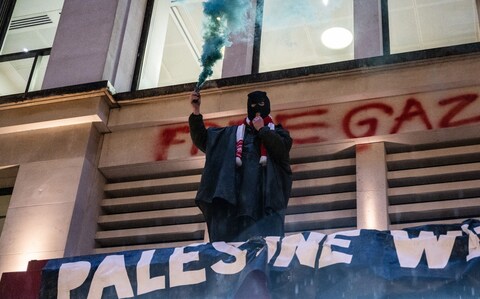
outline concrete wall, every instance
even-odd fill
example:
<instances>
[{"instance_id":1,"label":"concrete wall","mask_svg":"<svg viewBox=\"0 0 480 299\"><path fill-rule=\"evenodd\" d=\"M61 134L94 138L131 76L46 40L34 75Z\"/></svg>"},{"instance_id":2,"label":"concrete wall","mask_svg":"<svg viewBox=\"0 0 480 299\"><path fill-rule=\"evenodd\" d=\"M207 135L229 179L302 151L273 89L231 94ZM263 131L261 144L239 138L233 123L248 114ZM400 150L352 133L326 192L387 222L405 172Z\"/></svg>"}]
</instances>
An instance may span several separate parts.
<instances>
[{"instance_id":1,"label":"concrete wall","mask_svg":"<svg viewBox=\"0 0 480 299\"><path fill-rule=\"evenodd\" d=\"M118 91L125 91L130 89L134 69L145 9L146 0L105 0L101 1L89 0L65 0L45 76L42 89L46 89L107 80L111 82Z\"/></svg>"},{"instance_id":2,"label":"concrete wall","mask_svg":"<svg viewBox=\"0 0 480 299\"><path fill-rule=\"evenodd\" d=\"M366 136L370 128L366 125L358 125L358 122L368 117L376 119L376 131L368 136L383 136L392 134L445 128L450 125L456 125L453 121L449 124L445 122L446 116L456 103L445 104L442 100L471 94L478 97L480 77L476 75L480 66L480 56L476 56L441 60L435 62L381 67L354 71L340 75L311 76L305 78L277 81L219 89L209 89L202 92L202 115L212 124L223 125L240 120L245 116L247 95L251 90L259 89L267 91L272 103L272 114L287 127L292 126L291 133L299 142L302 138L306 141L296 143L306 145L308 137L315 143L322 142L326 143L351 142L350 138ZM191 156L191 144L188 132L187 119L191 111L188 92L154 98L140 99L120 103L122 108L112 110L107 127L113 132L107 135L103 149L100 167L105 168L129 164L138 164L168 159L177 159ZM456 118L475 119L480 101L477 99ZM310 126L295 129L295 125L307 122ZM422 118L419 108L422 109L427 119ZM473 125L478 124L474 121L466 124ZM370 110L361 108L370 106ZM165 150L164 146L172 146Z\"/></svg>"},{"instance_id":3,"label":"concrete wall","mask_svg":"<svg viewBox=\"0 0 480 299\"><path fill-rule=\"evenodd\" d=\"M66 96L54 99L39 99L0 108L0 117L3 126L0 130L0 167L15 165L19 166L2 233L0 237L0 272L25 270L29 260L56 258L73 255L87 254L93 251L99 200L102 194L104 179L97 169L100 148L103 139L102 134L106 129L105 122L110 108L107 97L93 94L92 96L79 95L74 99Z\"/></svg>"},{"instance_id":4,"label":"concrete wall","mask_svg":"<svg viewBox=\"0 0 480 299\"><path fill-rule=\"evenodd\" d=\"M345 148L357 144L357 228L370 228L385 229L389 227L384 142L396 142L408 144L435 142L465 138L477 138L475 131L480 123L479 55L469 55L419 63L410 63L357 70L339 74L331 74L206 90L202 92L202 112L209 125L228 125L242 119L245 114L246 96L250 91L258 89L267 91L272 103L272 116L290 130L294 141L293 156L300 156L304 152L321 152L330 148ZM191 111L188 92L145 99L136 99L120 103L121 109L112 110L108 124L111 133L106 135L99 167L107 177L115 179L155 172L154 168L164 168L167 162L189 161L196 164L201 156L192 146L186 121ZM467 105L453 113L459 103ZM133 172L125 174L126 168Z\"/></svg>"},{"instance_id":5,"label":"concrete wall","mask_svg":"<svg viewBox=\"0 0 480 299\"><path fill-rule=\"evenodd\" d=\"M202 162L201 154L192 152L186 121L191 111L187 92L170 95L120 102L120 108L114 108L107 91L100 91L64 95L2 105L0 109L0 167L19 165L18 173L0 242L0 272L24 270L29 260L87 254L93 252L99 205L105 180L125 177L135 174L125 173L125 169L137 169L145 175L145 170L162 166L165 161L179 161L178 165ZM246 93L256 89L266 90L272 100L273 114L290 130L296 141L293 152L295 156L332 149L341 149L357 145L357 227L385 229L388 225L385 186L385 164L373 164L383 152L382 141L413 143L427 139L432 142L459 138L458 131L477 138L479 102L478 96L480 56L470 55L416 64L409 64L357 70L339 75L323 75L214 89L208 89L203 92L202 111L209 124L225 125L243 118L245 114ZM468 108L451 114L455 106L470 100ZM357 118L357 107L374 107ZM372 118L376 121L375 134L363 135L373 126ZM372 175L382 172L382 180L371 180ZM345 126L346 115L352 116L349 125ZM361 120L369 120L366 127L361 125ZM457 128L446 128L443 124L447 123ZM398 131L392 132L392 128L400 124ZM377 222L370 223L373 214ZM171 146L166 152L165 145ZM348 131L356 136L348 136Z\"/></svg>"}]
</instances>

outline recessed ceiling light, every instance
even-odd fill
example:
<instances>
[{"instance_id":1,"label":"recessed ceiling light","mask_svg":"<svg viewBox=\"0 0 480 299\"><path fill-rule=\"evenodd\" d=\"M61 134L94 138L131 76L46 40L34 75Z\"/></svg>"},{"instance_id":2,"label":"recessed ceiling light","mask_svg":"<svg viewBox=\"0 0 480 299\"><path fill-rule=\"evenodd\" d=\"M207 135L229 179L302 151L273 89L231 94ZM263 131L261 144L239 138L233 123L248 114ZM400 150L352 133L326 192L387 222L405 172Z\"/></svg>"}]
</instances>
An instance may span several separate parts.
<instances>
[{"instance_id":1,"label":"recessed ceiling light","mask_svg":"<svg viewBox=\"0 0 480 299\"><path fill-rule=\"evenodd\" d=\"M341 27L333 27L324 31L321 36L321 40L323 44L327 47L331 49L342 49L348 47L352 43L353 39L353 35L348 29Z\"/></svg>"},{"instance_id":2,"label":"recessed ceiling light","mask_svg":"<svg viewBox=\"0 0 480 299\"><path fill-rule=\"evenodd\" d=\"M329 2L329 0L322 0L322 1L325 7L326 6L327 6Z\"/></svg>"},{"instance_id":3,"label":"recessed ceiling light","mask_svg":"<svg viewBox=\"0 0 480 299\"><path fill-rule=\"evenodd\" d=\"M23 48L23 52L28 52L30 51L26 48Z\"/></svg>"}]
</instances>

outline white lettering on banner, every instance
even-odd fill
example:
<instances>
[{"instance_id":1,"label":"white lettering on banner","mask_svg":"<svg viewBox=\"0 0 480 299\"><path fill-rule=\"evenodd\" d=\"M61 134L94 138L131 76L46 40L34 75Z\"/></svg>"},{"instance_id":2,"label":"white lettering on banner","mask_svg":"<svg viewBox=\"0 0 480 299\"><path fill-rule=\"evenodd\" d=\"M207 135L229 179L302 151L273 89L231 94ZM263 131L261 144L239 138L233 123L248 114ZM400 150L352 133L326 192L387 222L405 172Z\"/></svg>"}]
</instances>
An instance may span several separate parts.
<instances>
[{"instance_id":1,"label":"white lettering on banner","mask_svg":"<svg viewBox=\"0 0 480 299\"><path fill-rule=\"evenodd\" d=\"M325 234L311 232L306 241L302 234L296 234L285 237L282 240L281 246L281 250L279 255L275 261L274 266L281 267L288 267L296 254L300 264L314 268L316 256L319 248L318 244L325 238Z\"/></svg>"},{"instance_id":2,"label":"white lettering on banner","mask_svg":"<svg viewBox=\"0 0 480 299\"><path fill-rule=\"evenodd\" d=\"M137 295L141 295L157 290L165 288L165 276L151 277L150 271L150 267L155 250L143 251L139 261L136 268L137 278Z\"/></svg>"},{"instance_id":3,"label":"white lettering on banner","mask_svg":"<svg viewBox=\"0 0 480 299\"><path fill-rule=\"evenodd\" d=\"M263 253L267 253L268 263L275 267L289 267L296 256L300 265L312 268L321 268L336 264L350 264L353 258L351 244L353 238L360 236L360 229L327 235L310 231L308 235L296 234L285 237L265 237L265 246L258 248L257 243L253 246L243 242L234 243L214 242L206 253L205 260L200 260L200 254L198 244L173 249L173 253L168 258L168 264L153 265L155 253L162 254L167 253L156 250L150 250L134 253L135 257L139 256L136 266L129 264L129 271L136 267L135 281L130 281L127 272L125 255L106 255L96 268L88 261L67 262L59 265L56 294L59 299L70 298L70 293L80 287L89 288L86 299L101 298L105 288L114 286L118 298L129 298L134 296L134 288L138 296L164 289L181 286L199 284L207 281L206 273L209 266L215 273L223 275L233 275L239 273L247 267L247 255L254 253L258 256ZM444 234L436 236L433 231L420 231L418 237L410 238L406 230L389 231L393 239L394 248L390 247L390 240L380 246L389 246L386 250L390 252L396 251L400 267L405 268L414 268L418 267L425 252L426 266L430 269L445 269L451 258L456 243L459 247L468 238L468 256L464 257L467 262L474 258L480 257L480 227L470 228L468 224L463 224L460 230L448 231ZM152 277L152 268L169 272L169 281L165 274ZM197 267L195 270L186 270L188 264L194 262ZM462 242L456 242L457 237L462 237ZM245 243L245 248L239 249ZM217 252L210 256L211 252Z\"/></svg>"},{"instance_id":4,"label":"white lettering on banner","mask_svg":"<svg viewBox=\"0 0 480 299\"><path fill-rule=\"evenodd\" d=\"M316 256L319 248L319 243L327 236L321 233L311 232L307 238L306 242L300 242L297 249L296 254L299 260L300 264L311 267L315 267Z\"/></svg>"},{"instance_id":5,"label":"white lettering on banner","mask_svg":"<svg viewBox=\"0 0 480 299\"><path fill-rule=\"evenodd\" d=\"M220 261L212 265L211 267L216 273L223 274L234 274L238 273L244 269L246 265L246 260L247 250L241 250L235 247L224 242L215 242L211 244L217 251L229 254L231 256L235 257L235 261L230 263L225 263L224 261Z\"/></svg>"},{"instance_id":6,"label":"white lettering on banner","mask_svg":"<svg viewBox=\"0 0 480 299\"><path fill-rule=\"evenodd\" d=\"M103 289L110 286L114 286L115 287L118 298L128 298L134 296L130 281L126 269L124 257L123 255L113 255L109 256L106 256L100 264L94 274L87 299L99 299L102 297Z\"/></svg>"},{"instance_id":7,"label":"white lettering on banner","mask_svg":"<svg viewBox=\"0 0 480 299\"><path fill-rule=\"evenodd\" d=\"M268 250L268 263L270 262L277 250L279 241L280 241L280 237L276 236L270 236L265 238L267 244Z\"/></svg>"},{"instance_id":8,"label":"white lettering on banner","mask_svg":"<svg viewBox=\"0 0 480 299\"><path fill-rule=\"evenodd\" d=\"M66 263L61 265L59 271L58 278L57 295L57 299L70 299L70 291L81 286L86 280L88 276L91 266L90 262L84 261L80 261L78 262Z\"/></svg>"},{"instance_id":9,"label":"white lettering on banner","mask_svg":"<svg viewBox=\"0 0 480 299\"><path fill-rule=\"evenodd\" d=\"M480 243L479 239L478 234L480 234L480 226L474 228L474 231L469 230L467 224L463 224L461 228L469 237L469 243L468 247L469 249L469 253L466 258L466 261L468 261L472 259L472 258L479 257L480 255Z\"/></svg>"},{"instance_id":10,"label":"white lettering on banner","mask_svg":"<svg viewBox=\"0 0 480 299\"><path fill-rule=\"evenodd\" d=\"M450 231L445 235L441 235L437 238L432 231L421 231L418 237L409 239L407 231L391 231L391 235L393 236L397 254L399 261L401 267L408 268L416 268L420 262L423 253L424 251L427 259L427 265L429 269L443 269L447 264L452 252L455 240L455 238L462 235L462 231Z\"/></svg>"},{"instance_id":11,"label":"white lettering on banner","mask_svg":"<svg viewBox=\"0 0 480 299\"><path fill-rule=\"evenodd\" d=\"M169 260L169 269L170 287L174 287L184 285L188 285L197 284L206 281L206 273L204 268L198 270L184 271L184 264L195 261L199 261L199 251L194 251L186 253L184 251L185 247L175 248L175 249Z\"/></svg>"},{"instance_id":12,"label":"white lettering on banner","mask_svg":"<svg viewBox=\"0 0 480 299\"><path fill-rule=\"evenodd\" d=\"M348 231L336 233L328 235L326 240L323 245L322 251L319 260L319 268L321 268L335 264L340 263L351 264L352 255L340 252L334 251L331 247L332 245L347 248L350 246L350 240L340 239L336 239L337 236L356 237L360 235L360 230L351 230L353 231Z\"/></svg>"},{"instance_id":13,"label":"white lettering on banner","mask_svg":"<svg viewBox=\"0 0 480 299\"><path fill-rule=\"evenodd\" d=\"M295 234L293 235L287 236L282 239L282 241L280 249L280 253L277 257L273 265L277 267L288 267L294 256L296 249L298 245L301 241L305 241L303 235L299 234Z\"/></svg>"}]
</instances>

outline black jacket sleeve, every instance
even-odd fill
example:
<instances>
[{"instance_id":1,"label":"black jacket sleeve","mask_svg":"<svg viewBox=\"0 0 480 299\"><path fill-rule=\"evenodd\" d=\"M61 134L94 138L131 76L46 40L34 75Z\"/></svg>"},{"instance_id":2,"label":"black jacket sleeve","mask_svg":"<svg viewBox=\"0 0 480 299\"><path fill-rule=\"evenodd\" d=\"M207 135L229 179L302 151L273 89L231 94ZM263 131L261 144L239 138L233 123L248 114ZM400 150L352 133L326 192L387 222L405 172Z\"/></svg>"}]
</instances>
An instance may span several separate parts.
<instances>
[{"instance_id":1,"label":"black jacket sleeve","mask_svg":"<svg viewBox=\"0 0 480 299\"><path fill-rule=\"evenodd\" d=\"M200 114L201 115L196 115L192 113L189 118L189 123L190 133L192 141L197 148L204 152L206 151L207 133L203 120L203 116Z\"/></svg>"},{"instance_id":2,"label":"black jacket sleeve","mask_svg":"<svg viewBox=\"0 0 480 299\"><path fill-rule=\"evenodd\" d=\"M270 130L270 128L264 127L259 130L259 137L267 150L270 157L277 161L289 161L289 152L292 146L292 140L290 136L288 131L283 129L281 125L277 125L274 130Z\"/></svg>"}]
</instances>

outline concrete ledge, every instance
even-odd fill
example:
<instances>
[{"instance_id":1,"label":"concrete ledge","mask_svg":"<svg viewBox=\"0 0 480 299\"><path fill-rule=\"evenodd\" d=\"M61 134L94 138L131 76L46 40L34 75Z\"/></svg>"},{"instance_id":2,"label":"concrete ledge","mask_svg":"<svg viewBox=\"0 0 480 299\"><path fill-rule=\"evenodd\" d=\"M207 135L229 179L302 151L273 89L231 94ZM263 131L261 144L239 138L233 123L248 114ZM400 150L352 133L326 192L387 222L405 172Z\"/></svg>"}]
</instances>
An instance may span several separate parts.
<instances>
[{"instance_id":1,"label":"concrete ledge","mask_svg":"<svg viewBox=\"0 0 480 299\"><path fill-rule=\"evenodd\" d=\"M345 227L351 227L356 226L356 209L349 209L347 210L335 211L331 211L312 213L307 213L295 215L287 215L285 219L285 229L287 232L298 231L306 231L312 229L325 229Z\"/></svg>"},{"instance_id":2,"label":"concrete ledge","mask_svg":"<svg viewBox=\"0 0 480 299\"><path fill-rule=\"evenodd\" d=\"M108 82L101 82L88 85L62 88L51 90L46 90L33 94L28 94L23 97L18 97L7 100L0 98L0 134L7 134L33 130L89 123L94 123L100 132L109 132L107 126L107 122L111 107L116 106L109 91Z\"/></svg>"},{"instance_id":3,"label":"concrete ledge","mask_svg":"<svg viewBox=\"0 0 480 299\"><path fill-rule=\"evenodd\" d=\"M410 204L391 206L388 208L390 218L393 223L402 223L416 220L417 219L431 220L455 218L460 215L465 218L474 217L478 217L480 214L480 207L478 204L480 198L475 198L452 200L437 202L431 202L419 204Z\"/></svg>"},{"instance_id":4,"label":"concrete ledge","mask_svg":"<svg viewBox=\"0 0 480 299\"><path fill-rule=\"evenodd\" d=\"M187 224L163 226L119 230L109 231L99 231L96 235L96 240L100 245L108 247L117 246L151 243L155 243L173 241L180 241L198 239L198 240L203 239L205 228L205 223L194 223L192 224Z\"/></svg>"},{"instance_id":5,"label":"concrete ledge","mask_svg":"<svg viewBox=\"0 0 480 299\"><path fill-rule=\"evenodd\" d=\"M196 195L196 191L188 191L184 192L167 193L150 195L104 199L101 204L103 210L109 214L141 211L159 209L165 209L185 207L189 207L194 206L194 200Z\"/></svg>"}]
</instances>

